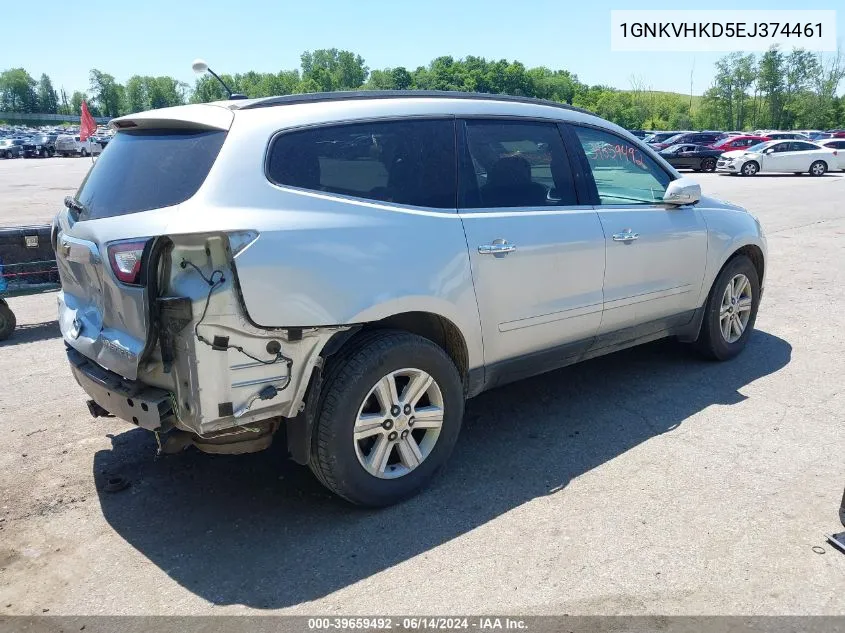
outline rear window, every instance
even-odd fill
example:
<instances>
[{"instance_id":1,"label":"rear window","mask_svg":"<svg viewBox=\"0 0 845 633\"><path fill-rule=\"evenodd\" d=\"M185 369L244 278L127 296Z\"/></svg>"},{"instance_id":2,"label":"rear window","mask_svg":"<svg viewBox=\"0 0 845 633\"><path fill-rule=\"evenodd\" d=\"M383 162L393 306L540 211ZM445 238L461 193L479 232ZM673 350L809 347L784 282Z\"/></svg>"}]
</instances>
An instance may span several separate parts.
<instances>
[{"instance_id":1,"label":"rear window","mask_svg":"<svg viewBox=\"0 0 845 633\"><path fill-rule=\"evenodd\" d=\"M218 130L140 130L120 132L113 137L81 185L77 198L86 209L80 220L107 218L179 204L194 195L206 178L225 140L226 132Z\"/></svg>"},{"instance_id":2,"label":"rear window","mask_svg":"<svg viewBox=\"0 0 845 633\"><path fill-rule=\"evenodd\" d=\"M400 121L380 121L330 126L278 134L270 149L266 175L275 184L407 205L438 208L456 208L456 162L454 120L404 120Z\"/></svg>"}]
</instances>

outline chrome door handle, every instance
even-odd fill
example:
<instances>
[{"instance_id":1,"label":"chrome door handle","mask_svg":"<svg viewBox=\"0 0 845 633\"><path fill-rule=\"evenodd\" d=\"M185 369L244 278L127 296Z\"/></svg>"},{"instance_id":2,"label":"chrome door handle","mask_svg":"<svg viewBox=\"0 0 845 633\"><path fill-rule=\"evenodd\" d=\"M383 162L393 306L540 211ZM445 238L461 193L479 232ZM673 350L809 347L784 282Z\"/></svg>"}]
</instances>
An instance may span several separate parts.
<instances>
[{"instance_id":1,"label":"chrome door handle","mask_svg":"<svg viewBox=\"0 0 845 633\"><path fill-rule=\"evenodd\" d=\"M622 232L618 233L612 235L613 241L625 242L629 242L635 240L639 238L639 234L631 231L630 229L626 229Z\"/></svg>"},{"instance_id":2,"label":"chrome door handle","mask_svg":"<svg viewBox=\"0 0 845 633\"><path fill-rule=\"evenodd\" d=\"M478 246L478 254L490 254L494 255L510 253L516 251L516 245L507 242L503 240L501 241L497 240L492 243Z\"/></svg>"}]
</instances>

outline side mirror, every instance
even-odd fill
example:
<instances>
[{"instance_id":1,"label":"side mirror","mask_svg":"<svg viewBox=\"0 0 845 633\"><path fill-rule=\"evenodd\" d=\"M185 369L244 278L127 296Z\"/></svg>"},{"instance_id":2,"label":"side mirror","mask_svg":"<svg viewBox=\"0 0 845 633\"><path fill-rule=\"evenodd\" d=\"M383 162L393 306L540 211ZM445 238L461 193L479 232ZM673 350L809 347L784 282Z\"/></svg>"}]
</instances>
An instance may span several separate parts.
<instances>
[{"instance_id":1,"label":"side mirror","mask_svg":"<svg viewBox=\"0 0 845 633\"><path fill-rule=\"evenodd\" d=\"M769 154L774 153L775 150L772 148L766 148L763 153L765 154Z\"/></svg>"},{"instance_id":2,"label":"side mirror","mask_svg":"<svg viewBox=\"0 0 845 633\"><path fill-rule=\"evenodd\" d=\"M701 189L699 184L688 178L681 178L670 182L664 194L663 199L664 203L672 205L683 205L697 203L701 197Z\"/></svg>"}]
</instances>

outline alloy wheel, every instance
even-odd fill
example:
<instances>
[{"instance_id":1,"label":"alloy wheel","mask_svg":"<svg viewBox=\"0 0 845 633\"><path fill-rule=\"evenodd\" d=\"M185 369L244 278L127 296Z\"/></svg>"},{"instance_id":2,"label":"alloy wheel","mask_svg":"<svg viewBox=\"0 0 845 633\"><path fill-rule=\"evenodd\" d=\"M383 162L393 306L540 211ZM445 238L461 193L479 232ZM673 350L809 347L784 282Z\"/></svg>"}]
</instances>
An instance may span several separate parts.
<instances>
[{"instance_id":1,"label":"alloy wheel","mask_svg":"<svg viewBox=\"0 0 845 633\"><path fill-rule=\"evenodd\" d=\"M381 378L370 390L359 409L353 430L353 439L356 455L361 466L372 476L383 479L394 479L406 475L418 467L432 452L440 434L443 423L444 403L440 387L430 374L419 369L407 368L394 371Z\"/></svg>"},{"instance_id":2,"label":"alloy wheel","mask_svg":"<svg viewBox=\"0 0 845 633\"><path fill-rule=\"evenodd\" d=\"M736 275L731 279L723 293L720 309L720 328L723 339L728 343L734 343L741 338L747 326L751 313L753 299L751 285L747 277L741 273Z\"/></svg>"}]
</instances>

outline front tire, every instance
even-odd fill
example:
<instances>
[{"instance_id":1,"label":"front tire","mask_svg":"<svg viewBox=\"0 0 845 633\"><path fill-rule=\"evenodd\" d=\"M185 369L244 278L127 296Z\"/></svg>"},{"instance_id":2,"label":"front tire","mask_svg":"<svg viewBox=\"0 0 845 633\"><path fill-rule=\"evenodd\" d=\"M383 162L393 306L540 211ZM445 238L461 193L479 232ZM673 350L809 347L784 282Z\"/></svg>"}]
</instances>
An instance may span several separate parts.
<instances>
[{"instance_id":1,"label":"front tire","mask_svg":"<svg viewBox=\"0 0 845 633\"><path fill-rule=\"evenodd\" d=\"M822 176L826 173L827 169L827 164L823 161L819 160L812 163L809 170L810 175L818 177Z\"/></svg>"},{"instance_id":2,"label":"front tire","mask_svg":"<svg viewBox=\"0 0 845 633\"><path fill-rule=\"evenodd\" d=\"M464 396L460 375L450 357L432 341L403 331L381 330L366 333L354 340L332 360L326 374L312 436L309 466L320 481L333 492L355 504L377 507L396 503L419 492L446 462L457 440L463 416Z\"/></svg>"},{"instance_id":3,"label":"front tire","mask_svg":"<svg viewBox=\"0 0 845 633\"><path fill-rule=\"evenodd\" d=\"M81 157L86 157L88 156L88 152L84 147L80 152Z\"/></svg>"},{"instance_id":4,"label":"front tire","mask_svg":"<svg viewBox=\"0 0 845 633\"><path fill-rule=\"evenodd\" d=\"M740 173L744 176L752 176L756 175L759 171L759 164L755 161L747 161L742 167Z\"/></svg>"},{"instance_id":5,"label":"front tire","mask_svg":"<svg viewBox=\"0 0 845 633\"><path fill-rule=\"evenodd\" d=\"M713 158L704 158L701 163L701 170L705 172L711 172L715 171L717 164L716 160Z\"/></svg>"},{"instance_id":6,"label":"front tire","mask_svg":"<svg viewBox=\"0 0 845 633\"><path fill-rule=\"evenodd\" d=\"M705 307L705 311L698 339L696 343L698 350L707 358L723 361L734 357L744 349L754 327L760 299L760 285L758 273L750 259L743 255L737 255L726 264L713 284Z\"/></svg>"}]
</instances>

